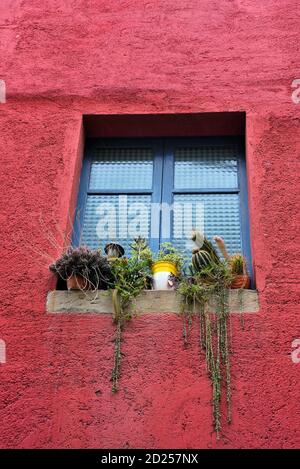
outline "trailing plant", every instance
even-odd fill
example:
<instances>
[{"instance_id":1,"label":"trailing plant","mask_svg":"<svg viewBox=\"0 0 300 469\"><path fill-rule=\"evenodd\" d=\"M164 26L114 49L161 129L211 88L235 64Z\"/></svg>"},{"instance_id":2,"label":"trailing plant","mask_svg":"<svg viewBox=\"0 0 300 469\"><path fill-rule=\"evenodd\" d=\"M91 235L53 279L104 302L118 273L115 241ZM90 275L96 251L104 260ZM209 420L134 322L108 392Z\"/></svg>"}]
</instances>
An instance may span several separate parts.
<instances>
[{"instance_id":1,"label":"trailing plant","mask_svg":"<svg viewBox=\"0 0 300 469\"><path fill-rule=\"evenodd\" d=\"M113 321L116 327L114 346L114 363L112 373L112 393L118 392L118 382L120 375L122 355L121 348L122 338L122 334L126 321L131 319L133 315L131 307L132 300L140 294L142 290L151 288L151 278L150 265L152 261L152 257L151 252L143 238L136 238L131 246L131 258L116 258L111 263L113 279L112 291L113 309Z\"/></svg>"},{"instance_id":2,"label":"trailing plant","mask_svg":"<svg viewBox=\"0 0 300 469\"><path fill-rule=\"evenodd\" d=\"M227 421L231 423L231 381L230 368L229 325L229 288L233 278L228 261L222 261L209 252L211 248L211 243L203 243L204 249L210 256L210 262L200 266L196 264L191 269L191 276L183 278L176 289L181 297L181 313L183 317L183 334L184 344L188 345L189 335L194 316L198 316L199 324L199 346L205 353L207 369L212 385L212 407L213 423L218 439L221 429L221 413L220 409L223 381L226 385ZM215 308L213 313L208 310L208 303Z\"/></svg>"},{"instance_id":3,"label":"trailing plant","mask_svg":"<svg viewBox=\"0 0 300 469\"><path fill-rule=\"evenodd\" d=\"M210 286L197 283L196 277L183 277L176 288L181 297L181 313L183 317L183 340L186 347L188 344L189 336L192 325L193 317L198 314L200 321L199 323L200 327L199 343L202 349L204 348L205 340L205 336L203 327L204 325L204 308L210 297Z\"/></svg>"},{"instance_id":4,"label":"trailing plant","mask_svg":"<svg viewBox=\"0 0 300 469\"><path fill-rule=\"evenodd\" d=\"M112 276L110 265L105 257L101 255L101 250L92 250L86 247L81 246L79 247L69 247L64 251L59 259L49 266L50 270L65 281L67 281L71 276L76 275L81 277L85 280L86 288L94 290L99 289L107 289L110 282L111 282Z\"/></svg>"}]
</instances>

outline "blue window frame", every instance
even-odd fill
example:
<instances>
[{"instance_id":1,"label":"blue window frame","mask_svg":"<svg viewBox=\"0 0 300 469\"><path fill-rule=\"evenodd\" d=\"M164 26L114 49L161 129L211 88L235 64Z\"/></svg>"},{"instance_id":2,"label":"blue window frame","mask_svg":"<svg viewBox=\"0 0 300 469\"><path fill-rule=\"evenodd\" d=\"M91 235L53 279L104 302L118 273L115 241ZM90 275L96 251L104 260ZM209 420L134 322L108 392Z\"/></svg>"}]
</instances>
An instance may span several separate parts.
<instances>
[{"instance_id":1,"label":"blue window frame","mask_svg":"<svg viewBox=\"0 0 300 469\"><path fill-rule=\"evenodd\" d=\"M251 272L251 259L249 233L247 184L244 151L244 143L242 138L216 137L211 138L93 139L87 141L82 171L73 240L73 244L85 244L93 248L102 247L109 241L120 242L127 252L134 236L139 233L147 238L152 249L156 252L161 242L170 241L190 256L190 247L187 239L192 226L203 229L208 238L217 235L223 236L230 253L242 251L246 257Z\"/></svg>"}]
</instances>

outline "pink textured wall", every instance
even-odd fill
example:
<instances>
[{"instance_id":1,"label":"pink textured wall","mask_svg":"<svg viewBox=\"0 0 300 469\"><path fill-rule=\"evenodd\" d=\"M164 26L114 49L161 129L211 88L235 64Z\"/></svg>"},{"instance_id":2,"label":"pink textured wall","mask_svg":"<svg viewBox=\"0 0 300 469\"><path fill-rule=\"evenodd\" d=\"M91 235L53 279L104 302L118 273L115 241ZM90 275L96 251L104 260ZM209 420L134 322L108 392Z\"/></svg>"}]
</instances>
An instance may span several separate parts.
<instances>
[{"instance_id":1,"label":"pink textured wall","mask_svg":"<svg viewBox=\"0 0 300 469\"><path fill-rule=\"evenodd\" d=\"M7 104L0 104L1 192L1 298L0 337L7 343L7 364L0 364L0 447L234 447L297 447L300 443L299 417L300 409L299 390L300 364L293 363L290 356L292 339L300 338L299 309L299 200L300 106L291 101L291 80L300 78L299 59L300 30L298 1L254 0L157 0L153 2L138 0L111 2L96 0L2 0L0 6L0 79L7 81ZM119 395L111 396L109 379L112 364L113 330L110 317L67 315L48 316L45 311L46 293L54 285L47 264L28 249L28 243L54 256L59 253L47 240L40 218L51 227L56 223L66 231L68 210L74 204L82 147L82 114L190 113L245 111L253 256L261 305L259 314L247 315L245 331L241 330L237 318L232 319L234 354L232 358L233 400L233 424L225 428L222 440L217 443L211 427L210 390L204 362L199 364L195 330L193 347L184 351L181 341L181 320L173 315L140 317L129 324L125 333L123 369Z\"/></svg>"}]
</instances>

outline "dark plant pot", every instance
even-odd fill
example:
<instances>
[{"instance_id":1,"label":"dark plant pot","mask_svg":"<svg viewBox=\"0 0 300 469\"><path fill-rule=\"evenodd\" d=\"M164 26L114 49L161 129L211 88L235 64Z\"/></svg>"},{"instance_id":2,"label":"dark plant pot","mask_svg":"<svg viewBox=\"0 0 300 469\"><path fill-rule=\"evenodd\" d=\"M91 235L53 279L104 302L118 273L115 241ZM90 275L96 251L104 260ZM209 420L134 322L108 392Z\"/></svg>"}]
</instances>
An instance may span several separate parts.
<instances>
[{"instance_id":1,"label":"dark plant pot","mask_svg":"<svg viewBox=\"0 0 300 469\"><path fill-rule=\"evenodd\" d=\"M234 278L234 279L231 284L231 289L249 289L250 287L250 277L247 275L236 275Z\"/></svg>"},{"instance_id":2,"label":"dark plant pot","mask_svg":"<svg viewBox=\"0 0 300 469\"><path fill-rule=\"evenodd\" d=\"M105 246L105 252L108 258L112 258L113 259L121 257L124 255L124 248L120 245L116 243L110 243Z\"/></svg>"},{"instance_id":3,"label":"dark plant pot","mask_svg":"<svg viewBox=\"0 0 300 469\"><path fill-rule=\"evenodd\" d=\"M82 277L78 275L73 275L67 279L67 286L68 290L86 290L90 289L90 285L88 281Z\"/></svg>"}]
</instances>

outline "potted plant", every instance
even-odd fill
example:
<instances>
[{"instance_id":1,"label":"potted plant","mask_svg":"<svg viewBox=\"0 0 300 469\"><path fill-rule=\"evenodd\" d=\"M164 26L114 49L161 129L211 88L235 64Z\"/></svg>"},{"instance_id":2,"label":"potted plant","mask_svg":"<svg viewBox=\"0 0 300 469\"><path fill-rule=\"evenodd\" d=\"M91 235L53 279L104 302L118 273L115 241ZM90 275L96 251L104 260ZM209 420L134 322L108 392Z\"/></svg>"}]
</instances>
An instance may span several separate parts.
<instances>
[{"instance_id":1,"label":"potted plant","mask_svg":"<svg viewBox=\"0 0 300 469\"><path fill-rule=\"evenodd\" d=\"M109 260L118 258L123 256L125 251L124 252L124 248L119 244L115 243L111 242L113 243L109 243L106 245L104 250L106 255Z\"/></svg>"},{"instance_id":2,"label":"potted plant","mask_svg":"<svg viewBox=\"0 0 300 469\"><path fill-rule=\"evenodd\" d=\"M220 434L223 406L221 406L221 398L225 387L227 408L227 421L231 423L231 384L230 361L230 343L229 336L230 332L229 319L229 289L233 278L228 259L221 259L212 243L199 231L193 231L191 238L196 245L192 252L192 263L190 275L181 277L177 287L177 291L181 298L181 313L183 320L183 334L184 344L188 346L193 319L197 315L199 325L198 332L198 342L204 353L206 359L207 369L212 385L212 409L213 423L218 439Z\"/></svg>"},{"instance_id":3,"label":"potted plant","mask_svg":"<svg viewBox=\"0 0 300 469\"><path fill-rule=\"evenodd\" d=\"M213 264L220 264L220 259L216 250L211 242L199 231L192 231L191 239L195 244L196 247L192 250L192 265L195 271L198 272L205 268L210 266Z\"/></svg>"},{"instance_id":4,"label":"potted plant","mask_svg":"<svg viewBox=\"0 0 300 469\"><path fill-rule=\"evenodd\" d=\"M153 276L153 284L154 290L167 290L174 289L174 282L171 277L178 277L182 268L183 264L183 257L179 251L170 243L163 243L158 253L154 262L152 262L151 269Z\"/></svg>"},{"instance_id":5,"label":"potted plant","mask_svg":"<svg viewBox=\"0 0 300 469\"><path fill-rule=\"evenodd\" d=\"M68 290L86 290L107 289L111 279L111 269L108 260L102 256L100 250L92 250L86 247L68 247L63 253L60 258L50 265L50 270L65 281L66 281Z\"/></svg>"},{"instance_id":6,"label":"potted plant","mask_svg":"<svg viewBox=\"0 0 300 469\"><path fill-rule=\"evenodd\" d=\"M243 255L238 252L230 257L229 262L230 268L233 276L233 280L231 284L231 289L248 289L250 286L250 277L247 271L246 261Z\"/></svg>"},{"instance_id":7,"label":"potted plant","mask_svg":"<svg viewBox=\"0 0 300 469\"><path fill-rule=\"evenodd\" d=\"M229 256L224 240L219 236L215 236L214 239L225 260L228 262L233 278L231 285L231 289L239 289L243 288L246 289L250 288L250 277L247 271L246 259L241 253L237 253Z\"/></svg>"},{"instance_id":8,"label":"potted plant","mask_svg":"<svg viewBox=\"0 0 300 469\"><path fill-rule=\"evenodd\" d=\"M112 392L117 392L118 388L118 381L120 376L122 356L121 348L122 340L122 333L127 320L132 319L134 310L132 302L143 290L151 288L151 272L150 267L152 260L152 253L144 238L139 237L134 239L131 245L131 255L128 259L123 257L113 259L111 265L113 280L111 289L112 293L113 311L113 321L116 327L114 353L114 363L112 373Z\"/></svg>"}]
</instances>

